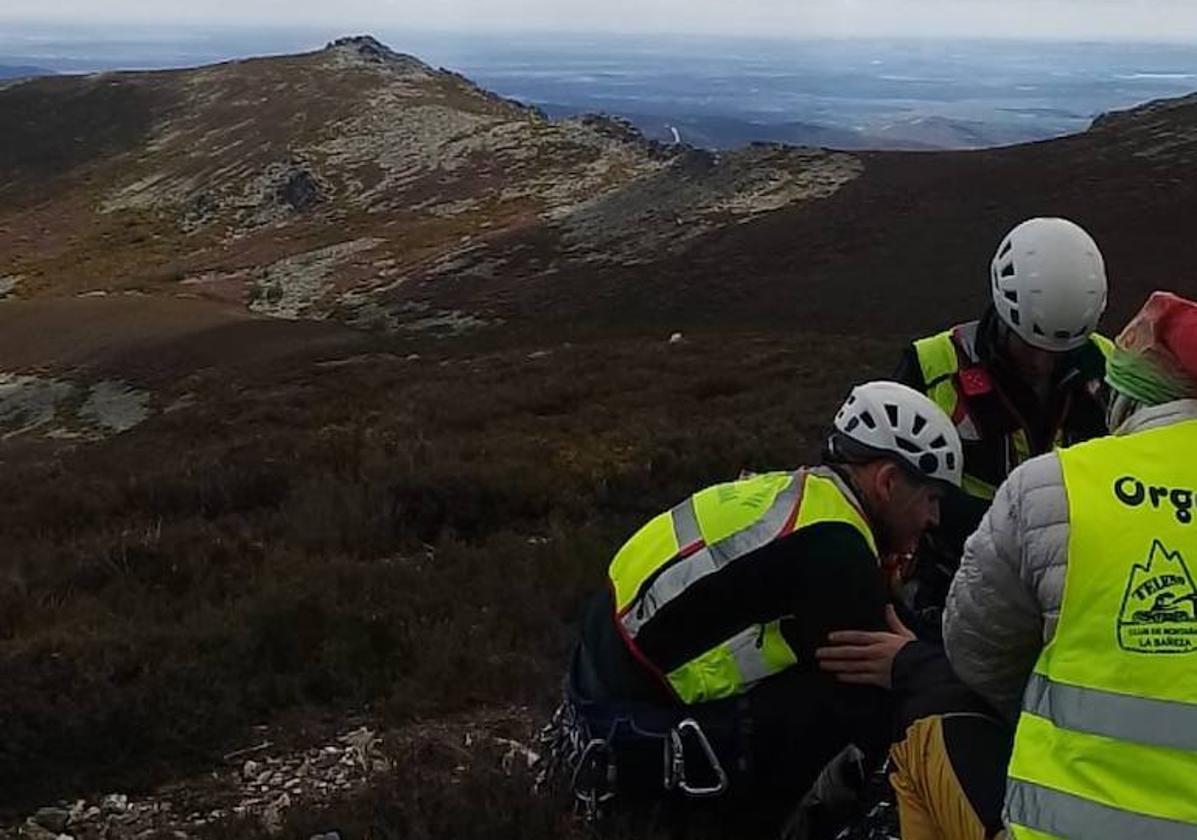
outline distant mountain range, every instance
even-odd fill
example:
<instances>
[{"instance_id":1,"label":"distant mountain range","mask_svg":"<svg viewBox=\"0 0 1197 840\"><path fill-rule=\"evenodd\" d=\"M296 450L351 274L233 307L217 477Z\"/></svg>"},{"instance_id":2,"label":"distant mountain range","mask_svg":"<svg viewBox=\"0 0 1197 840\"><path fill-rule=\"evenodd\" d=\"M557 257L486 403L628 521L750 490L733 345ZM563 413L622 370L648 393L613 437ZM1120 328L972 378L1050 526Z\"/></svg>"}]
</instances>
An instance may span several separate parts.
<instances>
[{"instance_id":1,"label":"distant mountain range","mask_svg":"<svg viewBox=\"0 0 1197 840\"><path fill-rule=\"evenodd\" d=\"M680 143L707 149L731 149L755 143L779 143L798 146L813 146L842 150L898 150L977 149L1010 145L1042 139L1036 127L936 117L912 117L878 125L866 131L798 121L778 122L751 121L728 116L682 114L676 115L654 114L625 111L617 116L629 121L649 139L665 144ZM541 110L554 117L564 118L578 115L578 109L563 105L541 105Z\"/></svg>"},{"instance_id":2,"label":"distant mountain range","mask_svg":"<svg viewBox=\"0 0 1197 840\"><path fill-rule=\"evenodd\" d=\"M53 75L54 71L39 67L33 66L6 65L0 64L0 80Z\"/></svg>"},{"instance_id":3,"label":"distant mountain range","mask_svg":"<svg viewBox=\"0 0 1197 840\"><path fill-rule=\"evenodd\" d=\"M560 116L600 111L629 119L650 137L671 143L678 133L686 143L707 148L732 148L756 141L822 145L846 149L982 148L1047 139L1083 131L1097 114L1164 97L1182 95L1197 87L1197 52L1192 46L1170 45L951 41L738 42L734 39L640 41L635 39L524 39L498 45L478 39L419 53L463 72L483 86Z\"/></svg>"},{"instance_id":4,"label":"distant mountain range","mask_svg":"<svg viewBox=\"0 0 1197 840\"><path fill-rule=\"evenodd\" d=\"M760 123L729 116L641 113L634 111L624 111L617 116L627 120L649 139L668 145L680 143L699 148L716 149L731 149L759 142L844 149L869 148L870 140L864 133L798 121L771 123ZM537 106L553 118L567 118L579 115L578 107L552 104Z\"/></svg>"},{"instance_id":5,"label":"distant mountain range","mask_svg":"<svg viewBox=\"0 0 1197 840\"><path fill-rule=\"evenodd\" d=\"M791 41L762 39L613 36L530 33L432 33L406 30L389 33L389 42L432 65L458 71L486 89L560 117L602 112L628 119L653 140L726 150L759 141L853 149L985 148L1058 137L1083 131L1098 114L1197 90L1197 46L1191 44L1089 43L960 39L949 41L882 39ZM73 73L194 67L254 56L296 54L327 42L327 32L279 29L91 29L42 26L6 28L0 35L0 64Z\"/></svg>"},{"instance_id":6,"label":"distant mountain range","mask_svg":"<svg viewBox=\"0 0 1197 840\"><path fill-rule=\"evenodd\" d=\"M1109 258L1117 302L1189 280L1174 267L1197 264L1197 240L1180 232L1193 216L1197 184L1184 174L1197 155L1197 106L1192 98L1167 100L1099 119L1089 131L1056 140L971 152L834 151L765 143L717 153L693 146L726 142L744 128L733 121L667 122L668 117L639 116L650 138L628 122L608 117L546 115L365 37L343 39L312 53L231 62L197 69L47 77L0 91L0 188L0 278L10 298L65 297L96 291L198 296L258 314L293 319L335 319L357 326L451 334L493 327L543 329L546 311L554 324L766 320L814 322L825 316L869 330L893 310L934 323L948 301L983 298L986 253L1000 233L1026 215L1073 216L1092 230ZM967 123L928 119L890 125L867 142L911 149L976 142ZM778 131L782 140L828 146L862 142L860 137L794 122Z\"/></svg>"}]
</instances>

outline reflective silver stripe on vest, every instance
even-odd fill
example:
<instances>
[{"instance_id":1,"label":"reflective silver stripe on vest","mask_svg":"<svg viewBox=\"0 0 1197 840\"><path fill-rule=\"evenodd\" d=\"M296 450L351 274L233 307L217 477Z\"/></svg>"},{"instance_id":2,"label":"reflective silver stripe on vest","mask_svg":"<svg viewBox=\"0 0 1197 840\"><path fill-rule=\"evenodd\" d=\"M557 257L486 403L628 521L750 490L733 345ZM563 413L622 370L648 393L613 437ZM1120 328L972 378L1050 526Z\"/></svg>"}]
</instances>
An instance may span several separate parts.
<instances>
[{"instance_id":1,"label":"reflective silver stripe on vest","mask_svg":"<svg viewBox=\"0 0 1197 840\"><path fill-rule=\"evenodd\" d=\"M1197 835L1197 825L1122 810L1053 789L1016 779L1008 781L1005 816L1007 822L1061 838L1117 838L1121 840L1193 840Z\"/></svg>"},{"instance_id":2,"label":"reflective silver stripe on vest","mask_svg":"<svg viewBox=\"0 0 1197 840\"><path fill-rule=\"evenodd\" d=\"M628 635L634 638L645 624L652 619L658 610L699 580L717 571L720 566L710 548L704 548L674 565L658 576L651 586L643 592L637 603L621 618Z\"/></svg>"},{"instance_id":3,"label":"reflective silver stripe on vest","mask_svg":"<svg viewBox=\"0 0 1197 840\"><path fill-rule=\"evenodd\" d=\"M693 502L693 496L673 508L671 512L672 523L679 548L683 549L694 544L702 541L702 535Z\"/></svg>"},{"instance_id":4,"label":"reflective silver stripe on vest","mask_svg":"<svg viewBox=\"0 0 1197 840\"><path fill-rule=\"evenodd\" d=\"M764 626L754 625L739 633L727 642L740 673L745 689L775 672L765 660L763 646Z\"/></svg>"},{"instance_id":5,"label":"reflective silver stripe on vest","mask_svg":"<svg viewBox=\"0 0 1197 840\"><path fill-rule=\"evenodd\" d=\"M1049 720L1061 728L1142 744L1197 752L1197 705L1131 696L1054 682L1044 675L1033 672L1024 695L1024 709L1030 713Z\"/></svg>"},{"instance_id":6,"label":"reflective silver stripe on vest","mask_svg":"<svg viewBox=\"0 0 1197 840\"><path fill-rule=\"evenodd\" d=\"M702 578L718 571L729 563L754 551L773 541L789 520L800 499L806 473L800 471L794 474L791 482L775 499L768 511L760 518L745 528L710 546L705 547L677 562L658 576L620 619L629 637L634 638L661 608ZM691 499L671 511L679 549L694 544L694 540L686 541L682 532L677 530L679 519L683 520L683 527L689 528L686 513L678 510L687 507L694 529L689 533L701 536Z\"/></svg>"}]
</instances>

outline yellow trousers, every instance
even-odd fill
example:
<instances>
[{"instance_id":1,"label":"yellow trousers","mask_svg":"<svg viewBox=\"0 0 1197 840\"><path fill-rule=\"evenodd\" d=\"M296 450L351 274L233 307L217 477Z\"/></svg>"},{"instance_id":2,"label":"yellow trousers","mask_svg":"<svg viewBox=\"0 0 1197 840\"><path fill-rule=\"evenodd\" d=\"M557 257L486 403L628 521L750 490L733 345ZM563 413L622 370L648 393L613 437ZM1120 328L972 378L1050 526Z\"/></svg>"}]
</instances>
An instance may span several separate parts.
<instances>
[{"instance_id":1,"label":"yellow trousers","mask_svg":"<svg viewBox=\"0 0 1197 840\"><path fill-rule=\"evenodd\" d=\"M898 804L902 840L990 840L987 831L967 798L945 747L941 716L936 715L915 721L906 731L905 738L891 748L891 782ZM997 836L1004 839L1004 832Z\"/></svg>"}]
</instances>

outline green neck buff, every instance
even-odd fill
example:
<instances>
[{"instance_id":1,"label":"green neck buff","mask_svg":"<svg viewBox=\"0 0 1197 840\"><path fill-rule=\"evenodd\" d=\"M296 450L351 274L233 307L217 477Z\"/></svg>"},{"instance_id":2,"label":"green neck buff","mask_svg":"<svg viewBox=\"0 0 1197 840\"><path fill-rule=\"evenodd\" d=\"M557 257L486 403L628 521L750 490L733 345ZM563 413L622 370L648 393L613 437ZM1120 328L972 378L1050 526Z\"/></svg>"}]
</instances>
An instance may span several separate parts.
<instances>
[{"instance_id":1,"label":"green neck buff","mask_svg":"<svg viewBox=\"0 0 1197 840\"><path fill-rule=\"evenodd\" d=\"M1106 381L1112 388L1137 402L1148 405L1157 405L1183 398L1197 396L1197 382L1178 371L1169 370L1161 359L1116 347L1107 361Z\"/></svg>"}]
</instances>

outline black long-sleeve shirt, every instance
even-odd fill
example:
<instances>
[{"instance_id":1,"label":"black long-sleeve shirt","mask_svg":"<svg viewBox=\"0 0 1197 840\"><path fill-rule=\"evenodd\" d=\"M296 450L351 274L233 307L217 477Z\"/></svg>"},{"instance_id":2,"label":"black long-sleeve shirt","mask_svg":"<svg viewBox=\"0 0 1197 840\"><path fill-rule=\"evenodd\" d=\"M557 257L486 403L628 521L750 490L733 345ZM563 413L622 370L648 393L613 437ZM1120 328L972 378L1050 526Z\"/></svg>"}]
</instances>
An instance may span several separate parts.
<instances>
[{"instance_id":1,"label":"black long-sleeve shirt","mask_svg":"<svg viewBox=\"0 0 1197 840\"><path fill-rule=\"evenodd\" d=\"M668 605L636 639L641 652L662 672L667 672L720 643L746 627L781 619L781 631L798 658L797 669L818 670L813 653L834 629L884 629L887 597L877 558L861 534L849 524L830 522L810 526L769 544L737 562L733 570L693 584L678 607L667 614ZM616 628L611 593L604 590L591 600L582 619L581 644L597 684L591 688L610 699L659 702L672 700L658 677L632 656Z\"/></svg>"}]
</instances>

